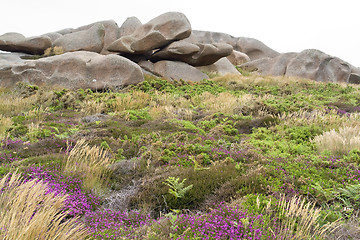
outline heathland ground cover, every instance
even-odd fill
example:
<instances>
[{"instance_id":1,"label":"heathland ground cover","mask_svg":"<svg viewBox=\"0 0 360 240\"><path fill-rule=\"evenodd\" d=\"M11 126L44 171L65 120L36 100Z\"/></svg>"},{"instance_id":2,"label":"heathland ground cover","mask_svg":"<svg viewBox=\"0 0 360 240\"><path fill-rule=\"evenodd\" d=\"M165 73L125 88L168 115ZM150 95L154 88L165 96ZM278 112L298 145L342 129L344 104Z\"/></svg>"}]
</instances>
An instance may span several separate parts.
<instances>
[{"instance_id":1,"label":"heathland ground cover","mask_svg":"<svg viewBox=\"0 0 360 240\"><path fill-rule=\"evenodd\" d=\"M143 83L117 91L102 91L57 89L19 84L13 89L0 88L0 239L21 239L21 232L27 231L24 239L189 239L360 239L360 232L358 216L360 209L360 92L358 86L333 83L322 83L298 78L258 76L250 73L243 76L221 76L197 83L182 81L169 81L147 75ZM48 215L47 222L39 220Z\"/></svg>"}]
</instances>

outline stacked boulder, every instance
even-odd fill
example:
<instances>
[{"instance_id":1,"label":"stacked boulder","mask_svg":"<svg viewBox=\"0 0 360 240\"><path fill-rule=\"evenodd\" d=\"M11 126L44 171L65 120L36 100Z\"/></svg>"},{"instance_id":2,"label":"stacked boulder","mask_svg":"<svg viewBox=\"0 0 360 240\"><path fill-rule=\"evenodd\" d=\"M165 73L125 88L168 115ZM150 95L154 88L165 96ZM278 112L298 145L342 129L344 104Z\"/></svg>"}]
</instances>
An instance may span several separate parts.
<instances>
[{"instance_id":1,"label":"stacked boulder","mask_svg":"<svg viewBox=\"0 0 360 240\"><path fill-rule=\"evenodd\" d=\"M237 38L227 34L221 33L192 30L190 23L184 14L177 12L169 12L156 17L144 25L135 17L128 18L120 27L112 20L97 22L74 29L65 29L35 37L27 38L18 33L7 33L0 36L0 50L8 52L0 52L0 86L11 86L18 81L22 81L39 85L43 84L56 85L72 89L87 88L100 90L110 88L121 88L127 85L139 83L144 80L144 73L151 74L172 80L182 80L200 81L208 78L208 73L223 75L228 73L241 75L234 66L234 64L263 74L300 76L320 81L355 82L360 82L360 70L336 58L332 58L318 51L309 50L301 53L292 53L280 54L256 39L241 37ZM44 57L45 52L55 52L63 54Z\"/></svg>"}]
</instances>

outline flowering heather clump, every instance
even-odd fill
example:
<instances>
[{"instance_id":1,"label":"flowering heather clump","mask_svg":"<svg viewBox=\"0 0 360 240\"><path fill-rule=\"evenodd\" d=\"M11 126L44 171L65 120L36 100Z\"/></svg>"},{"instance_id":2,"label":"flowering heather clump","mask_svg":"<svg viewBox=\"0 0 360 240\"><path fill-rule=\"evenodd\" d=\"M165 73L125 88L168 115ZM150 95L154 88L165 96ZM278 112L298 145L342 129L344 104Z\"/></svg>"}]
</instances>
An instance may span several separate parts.
<instances>
[{"instance_id":1,"label":"flowering heather clump","mask_svg":"<svg viewBox=\"0 0 360 240\"><path fill-rule=\"evenodd\" d=\"M70 196L64 202L65 206L65 210L70 210L69 215L74 216L81 214L84 214L89 211L92 211L94 206L99 205L100 200L95 196L91 194L87 194L82 191L80 187L82 183L81 180L71 176L63 176L59 174L56 170L53 171L45 170L41 167L29 167L24 174L28 181L36 178L42 181L47 184L48 188L48 193L55 193L56 196L61 193L65 193Z\"/></svg>"},{"instance_id":2,"label":"flowering heather clump","mask_svg":"<svg viewBox=\"0 0 360 240\"><path fill-rule=\"evenodd\" d=\"M135 239L136 237L134 233L137 228L145 225L149 225L153 221L149 215L144 215L136 211L125 212L121 211L115 211L107 209L101 211L89 212L84 216L83 221L90 230L94 239L105 239L109 240L124 239Z\"/></svg>"},{"instance_id":3,"label":"flowering heather clump","mask_svg":"<svg viewBox=\"0 0 360 240\"><path fill-rule=\"evenodd\" d=\"M20 159L17 157L12 155L14 154L10 153L0 152L0 163L11 163L15 161L17 161Z\"/></svg>"},{"instance_id":4,"label":"flowering heather clump","mask_svg":"<svg viewBox=\"0 0 360 240\"><path fill-rule=\"evenodd\" d=\"M183 214L179 215L176 222L175 233L176 239L254 239L272 239L263 222L262 215L254 216L250 215L246 211L242 211L236 207L231 207L221 204L209 213L202 215L191 215Z\"/></svg>"}]
</instances>

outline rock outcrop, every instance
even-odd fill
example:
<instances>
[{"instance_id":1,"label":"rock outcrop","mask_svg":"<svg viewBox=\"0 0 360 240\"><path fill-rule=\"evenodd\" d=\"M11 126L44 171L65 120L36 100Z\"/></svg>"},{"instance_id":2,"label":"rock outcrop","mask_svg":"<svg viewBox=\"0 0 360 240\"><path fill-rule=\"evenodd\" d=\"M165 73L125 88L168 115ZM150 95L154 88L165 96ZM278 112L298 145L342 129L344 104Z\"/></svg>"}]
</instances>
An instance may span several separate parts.
<instances>
[{"instance_id":1,"label":"rock outcrop","mask_svg":"<svg viewBox=\"0 0 360 240\"><path fill-rule=\"evenodd\" d=\"M350 74L352 73L351 69L351 65L340 59L335 57L333 57L318 50L309 49L298 53L287 53L281 54L273 58L263 58L243 64L240 67L244 68L250 71L256 71L264 75L280 75L301 77L323 82L349 82Z\"/></svg>"},{"instance_id":2,"label":"rock outcrop","mask_svg":"<svg viewBox=\"0 0 360 240\"><path fill-rule=\"evenodd\" d=\"M360 84L360 69L338 58L330 56L317 50L305 50L299 53L279 53L258 40L244 37L235 37L225 33L192 30L190 23L184 14L177 12L167 12L143 24L135 17L127 18L120 27L112 20L96 22L77 28L66 28L62 30L27 38L19 33L7 33L0 36L0 50L8 51L12 53L0 53L0 86L10 86L19 81L24 81L33 84L40 84L57 85L72 89L87 88L100 90L106 88L120 88L127 85L141 82L144 78L143 73L151 74L171 80L189 80L197 82L215 75L240 74L233 65L265 75L275 75L296 76L321 81L353 83ZM65 53L57 56L45 57L44 51L51 47L50 51L46 51L46 55ZM61 47L60 51L54 47Z\"/></svg>"}]
</instances>

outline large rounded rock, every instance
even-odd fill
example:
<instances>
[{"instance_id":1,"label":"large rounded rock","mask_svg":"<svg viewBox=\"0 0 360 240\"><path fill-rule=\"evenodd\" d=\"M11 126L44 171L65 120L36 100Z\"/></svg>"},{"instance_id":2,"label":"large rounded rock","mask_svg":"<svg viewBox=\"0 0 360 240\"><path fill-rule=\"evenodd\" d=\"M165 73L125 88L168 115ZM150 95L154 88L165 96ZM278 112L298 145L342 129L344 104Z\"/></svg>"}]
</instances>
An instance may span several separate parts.
<instances>
[{"instance_id":1,"label":"large rounded rock","mask_svg":"<svg viewBox=\"0 0 360 240\"><path fill-rule=\"evenodd\" d=\"M249 57L244 53L234 50L232 52L227 58L232 64L237 66L247 62L251 61Z\"/></svg>"},{"instance_id":2,"label":"large rounded rock","mask_svg":"<svg viewBox=\"0 0 360 240\"><path fill-rule=\"evenodd\" d=\"M131 35L138 27L142 26L142 24L140 20L138 18L134 17L130 17L126 19L119 29L119 37L128 36L126 35Z\"/></svg>"},{"instance_id":3,"label":"large rounded rock","mask_svg":"<svg viewBox=\"0 0 360 240\"><path fill-rule=\"evenodd\" d=\"M213 73L222 76L228 74L238 75L242 75L241 74L234 66L225 56L214 63L210 65L198 67L196 68L204 72L209 73Z\"/></svg>"},{"instance_id":4,"label":"large rounded rock","mask_svg":"<svg viewBox=\"0 0 360 240\"><path fill-rule=\"evenodd\" d=\"M248 71L252 72L256 71L264 75L282 76L286 74L286 72L287 66L290 61L291 60L296 57L298 53L283 53L285 54L280 54L279 56L272 58L267 57L248 62L241 65L239 66L242 68Z\"/></svg>"},{"instance_id":5,"label":"large rounded rock","mask_svg":"<svg viewBox=\"0 0 360 240\"><path fill-rule=\"evenodd\" d=\"M216 43L225 43L231 45L234 49L236 46L236 44L238 40L238 38L237 38L225 33L217 32L205 31L193 30L189 40L193 42L197 42L209 44Z\"/></svg>"},{"instance_id":6,"label":"large rounded rock","mask_svg":"<svg viewBox=\"0 0 360 240\"><path fill-rule=\"evenodd\" d=\"M10 86L19 81L28 82L32 84L43 85L56 85L71 89L88 88L95 90L99 90L109 88L119 88L131 84L135 84L143 81L143 73L139 66L127 59L117 55L102 55L91 52L80 51L78 52L71 52L51 57L34 60L14 65L11 69L7 69L3 71L0 70L0 85L5 86Z\"/></svg>"},{"instance_id":7,"label":"large rounded rock","mask_svg":"<svg viewBox=\"0 0 360 240\"><path fill-rule=\"evenodd\" d=\"M192 66L182 62L170 61L163 60L158 62L154 63L147 61L143 61L138 64L147 71L157 76L160 76L166 79L173 80L188 80L198 82L204 79L210 78L205 74L199 70Z\"/></svg>"},{"instance_id":8,"label":"large rounded rock","mask_svg":"<svg viewBox=\"0 0 360 240\"><path fill-rule=\"evenodd\" d=\"M350 65L340 59L326 54L318 50L309 49L303 51L298 54L294 58L290 60L287 66L285 75L302 77L312 79L317 81L326 82L347 82L349 78L351 71Z\"/></svg>"},{"instance_id":9,"label":"large rounded rock","mask_svg":"<svg viewBox=\"0 0 360 240\"><path fill-rule=\"evenodd\" d=\"M243 37L239 37L235 48L234 49L244 53L249 56L251 60L254 60L267 57L273 58L279 55L280 54L276 51L270 48L260 41L256 39Z\"/></svg>"},{"instance_id":10,"label":"large rounded rock","mask_svg":"<svg viewBox=\"0 0 360 240\"><path fill-rule=\"evenodd\" d=\"M51 33L47 33L40 36L46 36L50 38L52 43L57 39L63 36L62 35L62 34L55 32L49 32Z\"/></svg>"},{"instance_id":11,"label":"large rounded rock","mask_svg":"<svg viewBox=\"0 0 360 240\"><path fill-rule=\"evenodd\" d=\"M14 52L21 52L31 54L43 54L46 49L50 47L51 47L51 40L49 37L45 36L38 36L27 38L22 35L23 34L17 33L7 33L5 34L0 36L0 50Z\"/></svg>"},{"instance_id":12,"label":"large rounded rock","mask_svg":"<svg viewBox=\"0 0 360 240\"><path fill-rule=\"evenodd\" d=\"M105 32L104 37L104 44L103 48L100 53L103 54L108 54L109 52L107 49L108 46L118 39L119 39L120 35L120 30L117 24L114 20L105 20L107 21L102 21L83 26L76 29L75 28L75 32L86 30L87 30L95 26L96 25L102 24L104 27Z\"/></svg>"},{"instance_id":13,"label":"large rounded rock","mask_svg":"<svg viewBox=\"0 0 360 240\"><path fill-rule=\"evenodd\" d=\"M136 28L136 30L130 35L124 36L119 39L110 45L108 48L109 51L124 53L131 53L140 54L145 53L152 50L160 48L174 41L183 39L187 37L191 34L191 26L188 20L184 14L177 12L168 12L157 17L151 20L147 23Z\"/></svg>"},{"instance_id":14,"label":"large rounded rock","mask_svg":"<svg viewBox=\"0 0 360 240\"><path fill-rule=\"evenodd\" d=\"M187 63L193 66L203 66L212 64L224 57L230 55L233 50L232 46L228 44L224 43L215 43L211 44L197 43L191 43L185 40L181 41L174 42L165 48L153 54L150 59L151 61L168 60L179 61Z\"/></svg>"},{"instance_id":15,"label":"large rounded rock","mask_svg":"<svg viewBox=\"0 0 360 240\"><path fill-rule=\"evenodd\" d=\"M64 52L83 51L88 51L100 53L104 46L105 28L103 24L97 23L88 29L67 34L59 38L54 41L53 46L58 46L63 48Z\"/></svg>"},{"instance_id":16,"label":"large rounded rock","mask_svg":"<svg viewBox=\"0 0 360 240\"><path fill-rule=\"evenodd\" d=\"M256 71L263 75L281 75L301 77L323 82L348 82L352 69L350 65L340 59L326 54L318 50L310 49L297 53L285 53L273 58L263 58L243 64L240 67L250 71Z\"/></svg>"}]
</instances>

